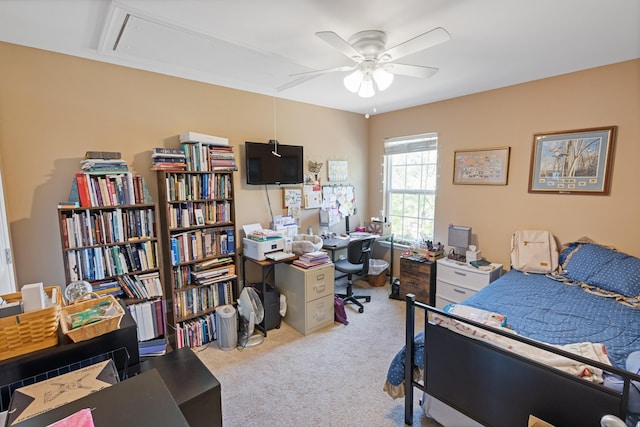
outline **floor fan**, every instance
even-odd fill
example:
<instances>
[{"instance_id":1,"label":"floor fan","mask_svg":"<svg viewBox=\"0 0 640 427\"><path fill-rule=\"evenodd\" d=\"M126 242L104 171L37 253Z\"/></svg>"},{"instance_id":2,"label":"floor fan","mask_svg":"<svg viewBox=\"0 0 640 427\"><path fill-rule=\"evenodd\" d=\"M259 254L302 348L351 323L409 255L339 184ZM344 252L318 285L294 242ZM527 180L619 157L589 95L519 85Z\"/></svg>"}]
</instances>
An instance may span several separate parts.
<instances>
[{"instance_id":1,"label":"floor fan","mask_svg":"<svg viewBox=\"0 0 640 427\"><path fill-rule=\"evenodd\" d=\"M260 332L255 330L255 325L263 321L264 317L264 308L257 292L251 287L244 287L238 300L238 310L240 322L239 329L239 347L250 347L258 345L264 341L264 337Z\"/></svg>"}]
</instances>

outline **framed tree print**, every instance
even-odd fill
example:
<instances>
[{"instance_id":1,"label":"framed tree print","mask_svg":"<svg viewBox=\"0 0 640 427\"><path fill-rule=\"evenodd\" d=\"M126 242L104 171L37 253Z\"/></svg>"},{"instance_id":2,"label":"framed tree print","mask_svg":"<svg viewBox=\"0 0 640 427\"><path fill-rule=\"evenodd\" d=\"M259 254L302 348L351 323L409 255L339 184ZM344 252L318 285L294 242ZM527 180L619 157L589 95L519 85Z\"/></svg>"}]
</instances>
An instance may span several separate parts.
<instances>
[{"instance_id":1,"label":"framed tree print","mask_svg":"<svg viewBox=\"0 0 640 427\"><path fill-rule=\"evenodd\" d=\"M529 193L583 194L600 195L609 195L613 152L617 126L584 129L534 135L531 160L529 187Z\"/></svg>"}]
</instances>

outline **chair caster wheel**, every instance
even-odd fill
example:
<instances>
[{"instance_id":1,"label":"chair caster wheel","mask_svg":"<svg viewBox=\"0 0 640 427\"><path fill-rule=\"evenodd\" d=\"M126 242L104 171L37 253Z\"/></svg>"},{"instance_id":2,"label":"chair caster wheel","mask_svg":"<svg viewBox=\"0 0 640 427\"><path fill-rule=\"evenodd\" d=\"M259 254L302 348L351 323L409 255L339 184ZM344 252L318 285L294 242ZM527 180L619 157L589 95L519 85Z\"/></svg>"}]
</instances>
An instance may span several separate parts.
<instances>
[{"instance_id":1,"label":"chair caster wheel","mask_svg":"<svg viewBox=\"0 0 640 427\"><path fill-rule=\"evenodd\" d=\"M368 302L372 301L371 300L371 297L366 297L365 301Z\"/></svg>"},{"instance_id":2,"label":"chair caster wheel","mask_svg":"<svg viewBox=\"0 0 640 427\"><path fill-rule=\"evenodd\" d=\"M362 307L358 309L359 314L360 313L363 313L364 309Z\"/></svg>"}]
</instances>

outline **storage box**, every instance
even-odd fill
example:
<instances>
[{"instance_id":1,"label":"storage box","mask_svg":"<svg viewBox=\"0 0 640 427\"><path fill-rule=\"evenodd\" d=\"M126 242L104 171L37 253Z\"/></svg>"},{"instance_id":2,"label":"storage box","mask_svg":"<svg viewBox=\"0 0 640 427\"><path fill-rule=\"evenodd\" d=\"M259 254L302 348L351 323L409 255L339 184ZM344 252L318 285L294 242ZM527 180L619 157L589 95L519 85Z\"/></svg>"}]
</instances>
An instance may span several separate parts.
<instances>
[{"instance_id":1,"label":"storage box","mask_svg":"<svg viewBox=\"0 0 640 427\"><path fill-rule=\"evenodd\" d=\"M91 292L91 299L86 300L75 303L62 309L61 329L63 333L69 337L72 341L77 342L90 339L118 329L120 325L120 321L124 315L124 310L112 295L100 296ZM73 329L72 330L67 318L73 314L81 312L97 305L105 301L111 302L115 309L117 314L108 318Z\"/></svg>"},{"instance_id":2,"label":"storage box","mask_svg":"<svg viewBox=\"0 0 640 427\"><path fill-rule=\"evenodd\" d=\"M387 222L369 221L365 221L366 231L375 234L382 235L386 235L391 234L391 223Z\"/></svg>"},{"instance_id":3,"label":"storage box","mask_svg":"<svg viewBox=\"0 0 640 427\"><path fill-rule=\"evenodd\" d=\"M32 417L63 405L100 390L118 382L119 378L114 362L110 359L59 376L16 389L13 394L8 412L7 427L19 423Z\"/></svg>"},{"instance_id":4,"label":"storage box","mask_svg":"<svg viewBox=\"0 0 640 427\"><path fill-rule=\"evenodd\" d=\"M62 293L60 287L44 287L45 292L50 299L55 292L55 300L51 306L43 309L7 317L0 319L0 360L7 359L57 345L58 341L58 329L60 313L62 305ZM9 303L19 302L23 299L21 292L4 295L1 297Z\"/></svg>"}]
</instances>

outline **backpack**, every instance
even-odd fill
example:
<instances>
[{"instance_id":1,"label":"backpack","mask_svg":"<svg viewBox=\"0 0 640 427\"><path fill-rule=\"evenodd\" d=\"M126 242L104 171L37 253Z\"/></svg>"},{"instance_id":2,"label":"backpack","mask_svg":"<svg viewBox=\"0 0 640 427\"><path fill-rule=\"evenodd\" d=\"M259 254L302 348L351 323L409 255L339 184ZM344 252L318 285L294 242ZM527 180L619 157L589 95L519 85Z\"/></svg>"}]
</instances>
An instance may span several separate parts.
<instances>
[{"instance_id":1,"label":"backpack","mask_svg":"<svg viewBox=\"0 0 640 427\"><path fill-rule=\"evenodd\" d=\"M511 241L511 252L510 256L512 269L528 273L537 273L544 274L556 271L558 267L558 248L554 237L549 231L543 230L520 230L513 233Z\"/></svg>"},{"instance_id":2,"label":"backpack","mask_svg":"<svg viewBox=\"0 0 640 427\"><path fill-rule=\"evenodd\" d=\"M345 325L348 325L347 315L346 312L344 302L339 296L334 296L334 313L335 321L339 322Z\"/></svg>"}]
</instances>

